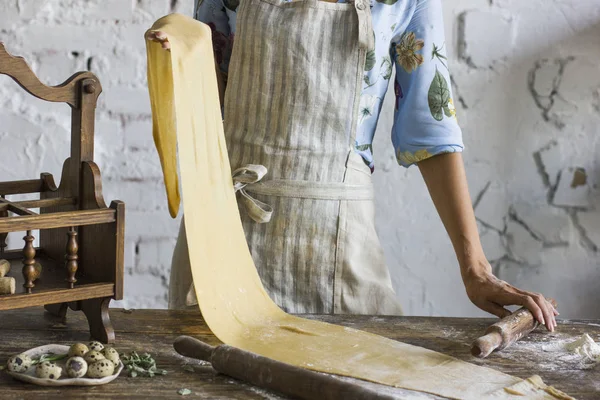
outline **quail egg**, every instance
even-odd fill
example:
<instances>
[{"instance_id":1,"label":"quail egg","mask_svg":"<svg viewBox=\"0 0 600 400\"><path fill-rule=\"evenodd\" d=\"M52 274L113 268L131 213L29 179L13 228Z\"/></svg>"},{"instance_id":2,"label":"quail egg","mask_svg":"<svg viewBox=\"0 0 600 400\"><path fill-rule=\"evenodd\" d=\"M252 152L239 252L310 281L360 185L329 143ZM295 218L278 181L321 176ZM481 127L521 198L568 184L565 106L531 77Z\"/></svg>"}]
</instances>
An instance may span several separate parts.
<instances>
[{"instance_id":1,"label":"quail egg","mask_svg":"<svg viewBox=\"0 0 600 400\"><path fill-rule=\"evenodd\" d=\"M88 369L88 365L86 361L81 357L71 357L66 361L65 368L68 376L72 378L80 378L86 375Z\"/></svg>"},{"instance_id":2,"label":"quail egg","mask_svg":"<svg viewBox=\"0 0 600 400\"><path fill-rule=\"evenodd\" d=\"M87 375L91 378L103 378L112 375L114 372L115 366L111 360L104 360L98 361L90 365L88 369Z\"/></svg>"},{"instance_id":3,"label":"quail egg","mask_svg":"<svg viewBox=\"0 0 600 400\"><path fill-rule=\"evenodd\" d=\"M7 363L7 367L9 371L14 372L22 373L27 371L32 364L32 359L28 356L24 354L20 354L10 358Z\"/></svg>"},{"instance_id":4,"label":"quail egg","mask_svg":"<svg viewBox=\"0 0 600 400\"><path fill-rule=\"evenodd\" d=\"M101 351L104 349L104 345L101 343L97 341L93 341L88 344L89 350L99 351Z\"/></svg>"},{"instance_id":5,"label":"quail egg","mask_svg":"<svg viewBox=\"0 0 600 400\"><path fill-rule=\"evenodd\" d=\"M105 359L104 355L101 352L93 350L90 350L89 352L85 354L84 359L88 364L91 364L95 362L100 361Z\"/></svg>"},{"instance_id":6,"label":"quail egg","mask_svg":"<svg viewBox=\"0 0 600 400\"><path fill-rule=\"evenodd\" d=\"M102 352L105 358L108 360L112 361L115 366L119 364L120 360L120 358L119 354L117 350L113 348L105 348Z\"/></svg>"},{"instance_id":7,"label":"quail egg","mask_svg":"<svg viewBox=\"0 0 600 400\"><path fill-rule=\"evenodd\" d=\"M55 380L59 379L62 373L62 368L51 362L46 361L37 365L36 368L35 373L38 378Z\"/></svg>"},{"instance_id":8,"label":"quail egg","mask_svg":"<svg viewBox=\"0 0 600 400\"><path fill-rule=\"evenodd\" d=\"M78 343L73 345L69 348L68 355L69 358L74 357L83 357L89 350L87 345L80 343Z\"/></svg>"}]
</instances>

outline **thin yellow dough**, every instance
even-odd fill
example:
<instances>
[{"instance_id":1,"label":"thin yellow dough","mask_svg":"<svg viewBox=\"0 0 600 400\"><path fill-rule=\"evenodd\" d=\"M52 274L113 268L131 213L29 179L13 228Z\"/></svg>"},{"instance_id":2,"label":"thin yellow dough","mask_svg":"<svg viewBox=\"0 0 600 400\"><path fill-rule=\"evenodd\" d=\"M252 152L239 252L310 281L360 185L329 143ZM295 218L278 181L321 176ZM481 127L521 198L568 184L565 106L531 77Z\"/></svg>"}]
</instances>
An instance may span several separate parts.
<instances>
[{"instance_id":1,"label":"thin yellow dough","mask_svg":"<svg viewBox=\"0 0 600 400\"><path fill-rule=\"evenodd\" d=\"M264 289L250 255L244 234L236 201L222 123L210 30L208 26L180 14L172 14L158 20L149 31L165 31L171 44L171 52L163 50L157 42L147 41L148 81L152 107L155 141L162 162L171 212L177 209L179 200L172 184L177 181L174 144L178 143L179 166L186 230L195 289L202 314L213 333L224 343L283 362L305 368L443 396L453 399L515 399L523 397L507 393L506 388L530 395L537 399L555 399L540 379L524 380L483 367L479 367L439 353L357 330L288 315L273 303Z\"/></svg>"}]
</instances>

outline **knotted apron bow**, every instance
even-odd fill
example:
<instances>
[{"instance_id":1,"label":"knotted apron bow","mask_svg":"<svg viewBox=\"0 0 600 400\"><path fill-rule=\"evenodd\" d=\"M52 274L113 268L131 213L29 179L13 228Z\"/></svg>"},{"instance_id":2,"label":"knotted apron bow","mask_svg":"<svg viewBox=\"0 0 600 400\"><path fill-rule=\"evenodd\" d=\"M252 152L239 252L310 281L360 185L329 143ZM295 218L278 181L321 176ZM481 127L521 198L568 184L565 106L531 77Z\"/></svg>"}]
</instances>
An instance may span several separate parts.
<instances>
[{"instance_id":1,"label":"knotted apron bow","mask_svg":"<svg viewBox=\"0 0 600 400\"><path fill-rule=\"evenodd\" d=\"M270 222L273 210L271 206L256 199L249 195L247 191L245 190L246 186L257 183L267 174L267 168L261 165L248 164L235 170L232 175L235 192L238 192L242 195L240 199L244 205L249 216L257 223L265 223Z\"/></svg>"}]
</instances>

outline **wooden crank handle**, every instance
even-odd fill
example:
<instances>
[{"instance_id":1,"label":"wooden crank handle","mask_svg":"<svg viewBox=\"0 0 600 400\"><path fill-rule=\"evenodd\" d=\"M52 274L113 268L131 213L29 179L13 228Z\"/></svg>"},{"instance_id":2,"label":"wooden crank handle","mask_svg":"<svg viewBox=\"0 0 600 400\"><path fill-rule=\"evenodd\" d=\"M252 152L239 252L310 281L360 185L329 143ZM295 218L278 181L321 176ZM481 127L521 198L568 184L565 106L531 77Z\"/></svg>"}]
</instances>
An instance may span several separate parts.
<instances>
[{"instance_id":1,"label":"wooden crank handle","mask_svg":"<svg viewBox=\"0 0 600 400\"><path fill-rule=\"evenodd\" d=\"M355 383L280 362L227 345L213 347L193 338L186 336L180 336L175 340L174 347L179 354L190 357L210 361L216 371L258 387L281 393L295 399L310 400L318 399L323 400L392 400L396 398L362 386L359 381Z\"/></svg>"},{"instance_id":2,"label":"wooden crank handle","mask_svg":"<svg viewBox=\"0 0 600 400\"><path fill-rule=\"evenodd\" d=\"M178 337L173 344L174 348L179 354L187 357L201 360L211 362L211 358L215 347L209 345L199 340L192 337L183 335Z\"/></svg>"},{"instance_id":3,"label":"wooden crank handle","mask_svg":"<svg viewBox=\"0 0 600 400\"><path fill-rule=\"evenodd\" d=\"M528 334L540 325L531 312L527 309L523 307L489 327L485 332L485 336L479 338L474 341L471 350L471 355L481 358L485 358L495 350L501 350L506 348L515 342ZM556 301L552 299L547 300L556 308Z\"/></svg>"}]
</instances>

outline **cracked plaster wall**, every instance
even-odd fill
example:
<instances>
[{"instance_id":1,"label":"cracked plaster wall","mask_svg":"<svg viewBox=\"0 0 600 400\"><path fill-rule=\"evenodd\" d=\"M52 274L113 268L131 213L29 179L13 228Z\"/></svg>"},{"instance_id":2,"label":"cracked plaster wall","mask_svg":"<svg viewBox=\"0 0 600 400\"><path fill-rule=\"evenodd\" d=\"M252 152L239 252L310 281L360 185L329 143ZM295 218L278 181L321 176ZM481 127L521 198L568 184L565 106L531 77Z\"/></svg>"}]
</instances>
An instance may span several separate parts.
<instances>
[{"instance_id":1,"label":"cracked plaster wall","mask_svg":"<svg viewBox=\"0 0 600 400\"><path fill-rule=\"evenodd\" d=\"M600 317L600 253L600 193L597 186L600 176L600 10L596 0L531 1L503 0L444 0L446 30L457 109L466 144L465 161L483 245L497 275L526 289L540 291L559 299L563 317ZM47 0L0 0L0 38L12 53L25 56L44 81L55 85L77 70L90 69L99 76L104 88L97 114L96 158L103 172L105 199L123 199L127 205L126 244L126 300L120 304L127 307L166 307L169 264L179 222L168 215L158 159L151 140L149 106L145 83L143 31L158 17L174 9L191 15L192 0ZM452 249L416 167L405 171L396 164L389 140L393 95L387 95L374 146L376 159L377 224L398 294L408 314L433 315L484 315L472 306L465 295ZM35 178L42 170L58 174L67 150L69 119L67 107L43 103L22 94L6 77L0 77L0 180ZM11 236L10 245L21 247L20 234Z\"/></svg>"}]
</instances>

